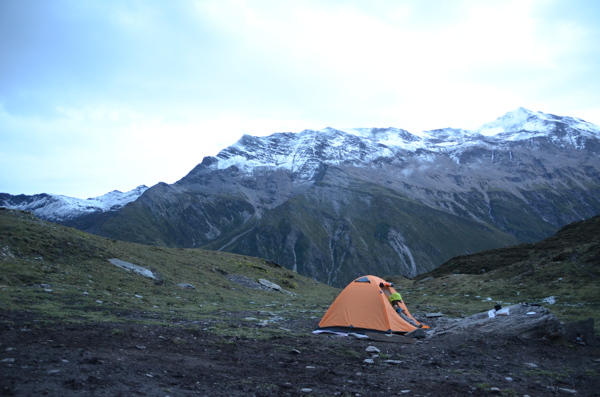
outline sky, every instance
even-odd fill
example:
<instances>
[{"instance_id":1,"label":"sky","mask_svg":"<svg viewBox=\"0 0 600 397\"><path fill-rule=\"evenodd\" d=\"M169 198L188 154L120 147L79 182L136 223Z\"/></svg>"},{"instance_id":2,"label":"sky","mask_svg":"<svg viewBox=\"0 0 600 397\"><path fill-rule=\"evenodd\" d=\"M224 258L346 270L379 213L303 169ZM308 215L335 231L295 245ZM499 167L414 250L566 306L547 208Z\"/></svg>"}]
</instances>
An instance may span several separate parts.
<instances>
[{"instance_id":1,"label":"sky","mask_svg":"<svg viewBox=\"0 0 600 397\"><path fill-rule=\"evenodd\" d=\"M520 107L557 115L577 117L600 126L600 0L117 0L0 0L0 192L14 194L52 193L79 198L97 197L113 190L128 191L143 183L149 187L159 182L175 183L204 159L235 143L244 133L257 136L322 128L394 127L416 132L446 127L474 129Z\"/></svg>"}]
</instances>

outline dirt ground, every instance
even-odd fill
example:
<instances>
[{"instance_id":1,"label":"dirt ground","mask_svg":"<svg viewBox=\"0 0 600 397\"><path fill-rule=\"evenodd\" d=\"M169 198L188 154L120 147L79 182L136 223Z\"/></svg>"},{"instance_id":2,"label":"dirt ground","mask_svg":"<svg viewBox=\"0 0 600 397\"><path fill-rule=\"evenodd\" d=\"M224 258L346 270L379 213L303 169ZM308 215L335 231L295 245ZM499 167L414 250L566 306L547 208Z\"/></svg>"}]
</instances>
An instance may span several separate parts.
<instances>
[{"instance_id":1,"label":"dirt ground","mask_svg":"<svg viewBox=\"0 0 600 397\"><path fill-rule=\"evenodd\" d=\"M486 338L468 333L435 335L411 344L359 339L312 333L319 320L283 322L273 326L290 329L289 333L269 340L254 340L237 337L224 337L206 331L201 323L178 326L145 325L133 322L121 323L46 325L29 314L0 312L0 395L29 396L367 396L482 396L491 395L514 396L600 396L600 349L566 342L534 341L505 336ZM240 320L232 316L223 318L232 327L240 327ZM379 349L378 357L366 350L370 345ZM373 363L364 362L373 357Z\"/></svg>"}]
</instances>

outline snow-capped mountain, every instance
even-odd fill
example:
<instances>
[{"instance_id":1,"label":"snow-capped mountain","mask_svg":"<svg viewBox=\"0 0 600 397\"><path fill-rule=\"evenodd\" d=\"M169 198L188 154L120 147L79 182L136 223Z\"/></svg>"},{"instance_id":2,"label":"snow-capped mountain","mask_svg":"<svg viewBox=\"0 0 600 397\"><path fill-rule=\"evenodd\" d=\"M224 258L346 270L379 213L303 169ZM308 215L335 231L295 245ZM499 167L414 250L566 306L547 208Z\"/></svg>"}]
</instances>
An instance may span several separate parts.
<instances>
[{"instance_id":1,"label":"snow-capped mountain","mask_svg":"<svg viewBox=\"0 0 600 397\"><path fill-rule=\"evenodd\" d=\"M411 276L433 269L454 256L524 242L533 242L549 236L568 223L600 214L600 127L576 118L559 116L520 108L474 130L447 128L416 133L396 128L369 128L306 130L296 133L277 133L264 137L245 136L213 157L207 157L178 182L170 185L161 183L150 188L123 209L72 216L49 209L43 216L100 235L139 243L221 250L265 258L326 283L339 286L362 274L400 274Z\"/></svg>"},{"instance_id":2,"label":"snow-capped mountain","mask_svg":"<svg viewBox=\"0 0 600 397\"><path fill-rule=\"evenodd\" d=\"M23 195L12 196L7 194L0 193L0 206L6 208L33 212L33 213L41 218L53 221L64 221L85 215L100 212L115 211L140 197L145 190L149 189L146 185L141 185L130 191L124 193L117 190L112 191L101 196L85 199L80 199L61 195L45 194L39 194L31 196Z\"/></svg>"},{"instance_id":3,"label":"snow-capped mountain","mask_svg":"<svg viewBox=\"0 0 600 397\"><path fill-rule=\"evenodd\" d=\"M332 165L338 165L343 163L368 166L375 162L394 158L410 152L415 153L419 151L442 152L466 150L475 145L486 146L507 142L523 141L538 137L549 136L554 133L553 140L556 144L567 145L584 145L590 139L597 140L600 135L600 127L577 118L557 116L540 112L534 112L520 108L503 116L472 131L448 128L422 132L418 134L395 128L370 128L336 129L330 127L320 130L305 130L299 133L279 133L264 137L255 137L246 135L233 145L221 151L211 165L214 169L226 169L232 166L249 171L256 167L268 167L281 168L296 172L315 160Z\"/></svg>"}]
</instances>

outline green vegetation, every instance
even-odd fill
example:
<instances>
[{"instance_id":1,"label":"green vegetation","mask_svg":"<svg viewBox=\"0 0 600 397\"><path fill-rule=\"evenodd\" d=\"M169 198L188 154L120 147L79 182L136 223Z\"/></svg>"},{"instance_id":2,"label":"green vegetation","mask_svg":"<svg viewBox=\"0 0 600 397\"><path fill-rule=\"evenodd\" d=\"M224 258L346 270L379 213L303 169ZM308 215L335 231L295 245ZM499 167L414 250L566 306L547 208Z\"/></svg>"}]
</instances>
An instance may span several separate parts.
<instances>
[{"instance_id":1,"label":"green vegetation","mask_svg":"<svg viewBox=\"0 0 600 397\"><path fill-rule=\"evenodd\" d=\"M340 290L302 276L295 272L263 259L220 252L195 249L167 248L122 242L84 233L78 230L43 221L30 214L16 211L0 210L0 311L24 311L34 314L39 321L94 321L109 322L132 321L200 327L206 331L238 337L275 340L290 332L271 325L273 317L280 316L290 320L312 318L317 323ZM600 320L600 279L599 254L600 216L589 221L564 228L557 235L538 243L486 251L473 255L454 258L446 264L414 280L395 275L381 276L395 283L413 314L439 312L447 316L467 316L488 310L498 303L504 306L525 302L542 304L564 321L575 321L593 318L597 324ZM284 288L285 292L255 289L234 281L233 276L255 282L260 279L266 279ZM108 261L114 257L148 269L156 275L155 280L115 266ZM555 303L543 301L552 296ZM183 288L182 282L195 288ZM388 226L380 225L383 233Z\"/></svg>"},{"instance_id":2,"label":"green vegetation","mask_svg":"<svg viewBox=\"0 0 600 397\"><path fill-rule=\"evenodd\" d=\"M391 277L404 292L412 310L414 306L426 311L442 311L448 315L465 315L488 310L498 302L503 306L521 303L541 303L563 321L577 321L593 318L597 325L600 321L600 247L600 216L566 226L555 235L538 243L524 244L506 248L483 251L472 255L456 257L430 272L419 276L415 281L397 277Z\"/></svg>"},{"instance_id":3,"label":"green vegetation","mask_svg":"<svg viewBox=\"0 0 600 397\"><path fill-rule=\"evenodd\" d=\"M525 375L531 377L536 377L550 379L556 382L562 381L567 378L572 374L573 370L569 368L565 368L561 371L551 371L543 370L537 368L525 371Z\"/></svg>"},{"instance_id":4,"label":"green vegetation","mask_svg":"<svg viewBox=\"0 0 600 397\"><path fill-rule=\"evenodd\" d=\"M0 210L0 311L20 310L34 313L44 321L100 321L113 322L124 321L163 322L187 324L197 322L216 332L224 332L218 320L226 313L251 313L258 321L270 317L260 311L285 312L287 318L298 316L320 317L340 291L262 259L219 252L192 249L164 248L122 242L84 233L78 230L43 221L30 214L16 211ZM283 287L287 292L249 288L227 278L233 275L255 281L266 279ZM113 257L148 269L156 275L155 280L118 267L109 262ZM243 334L237 329L227 329L228 334ZM188 284L196 288L183 288L177 284Z\"/></svg>"}]
</instances>

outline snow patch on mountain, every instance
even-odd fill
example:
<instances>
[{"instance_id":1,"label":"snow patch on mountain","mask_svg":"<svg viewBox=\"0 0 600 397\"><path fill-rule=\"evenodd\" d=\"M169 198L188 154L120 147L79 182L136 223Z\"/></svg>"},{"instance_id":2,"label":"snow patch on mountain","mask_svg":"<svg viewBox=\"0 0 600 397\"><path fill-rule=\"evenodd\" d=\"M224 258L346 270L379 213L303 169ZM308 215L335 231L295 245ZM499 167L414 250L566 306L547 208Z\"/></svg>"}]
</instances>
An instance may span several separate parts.
<instances>
[{"instance_id":1,"label":"snow patch on mountain","mask_svg":"<svg viewBox=\"0 0 600 397\"><path fill-rule=\"evenodd\" d=\"M560 116L518 108L474 130L447 128L412 133L398 128L348 128L338 129L330 127L319 130L304 130L300 132L282 132L262 137L245 135L237 142L219 152L217 156L204 158L202 165L211 169L227 169L250 176L258 169L282 169L291 171L295 183L310 182L326 166L347 165L369 167L380 167L395 163L406 164L409 158L418 162L419 166L412 165L401 172L406 176L438 161L440 154L459 164L463 154L474 148L481 148L492 152L492 161L496 149L504 147L508 144L538 138L546 138L557 146L583 149L590 141L600 138L600 127L580 119ZM116 210L137 199L148 187L141 186L129 192L114 191L101 196L85 200L64 196L43 194L32 196L13 196L0 194L0 206L30 211L43 218L53 220L64 220L95 212Z\"/></svg>"},{"instance_id":2,"label":"snow patch on mountain","mask_svg":"<svg viewBox=\"0 0 600 397\"><path fill-rule=\"evenodd\" d=\"M509 112L492 122L485 124L473 132L486 136L492 137L502 135L502 139L506 140L515 141L529 139L533 137L547 135L555 129L557 124L561 124L573 130L577 130L587 135L595 135L600 134L600 127L593 124L577 118L558 116L537 111L535 112L521 107L514 111Z\"/></svg>"},{"instance_id":3,"label":"snow patch on mountain","mask_svg":"<svg viewBox=\"0 0 600 397\"><path fill-rule=\"evenodd\" d=\"M48 194L41 194L30 196L16 196L0 201L0 206L10 209L29 211L42 218L55 221L58 220L65 220L81 216L87 213L113 211L121 208L141 196L149 187L141 185L130 191L124 193L116 190L94 198L82 199L60 195Z\"/></svg>"},{"instance_id":4,"label":"snow patch on mountain","mask_svg":"<svg viewBox=\"0 0 600 397\"><path fill-rule=\"evenodd\" d=\"M241 172L249 173L260 167L289 169L303 178L311 178L317 170L313 167L321 164L338 165L343 163L357 165L372 165L383 158L389 161L412 153L425 160L431 157L425 153L445 153L457 162L461 151L477 146L488 148L495 144L528 140L537 137L548 137L559 146L570 145L581 148L587 138L600 136L600 127L579 119L531 111L524 108L518 108L475 130L448 128L426 131L415 134L396 128L350 128L338 129L330 127L319 130L304 130L298 133L278 133L263 137L244 136L237 142L219 153L213 167L224 170L235 165ZM556 132L562 130L562 135Z\"/></svg>"}]
</instances>

